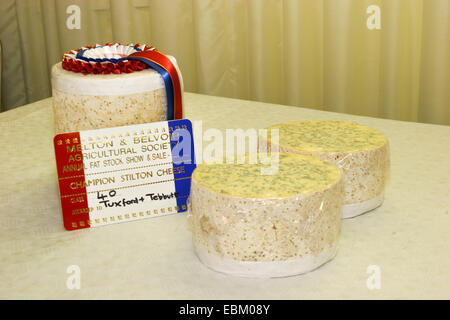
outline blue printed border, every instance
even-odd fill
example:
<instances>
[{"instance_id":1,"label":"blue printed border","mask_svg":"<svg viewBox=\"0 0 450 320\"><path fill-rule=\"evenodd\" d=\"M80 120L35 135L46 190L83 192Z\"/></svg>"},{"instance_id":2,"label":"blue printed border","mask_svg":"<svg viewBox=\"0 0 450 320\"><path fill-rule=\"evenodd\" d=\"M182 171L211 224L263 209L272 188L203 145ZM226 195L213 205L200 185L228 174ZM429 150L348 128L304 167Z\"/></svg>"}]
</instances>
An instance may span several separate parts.
<instances>
[{"instance_id":1,"label":"blue printed border","mask_svg":"<svg viewBox=\"0 0 450 320\"><path fill-rule=\"evenodd\" d=\"M175 190L178 194L177 200L178 212L183 212L187 211L187 201L189 197L191 185L191 177L193 172L196 167L192 125L191 121L187 119L168 121L169 131L171 134L171 149L173 162L175 185ZM181 149L183 153L178 154L180 149L179 143L183 143L183 139L188 139L191 141L184 141L186 144L186 148ZM184 172L178 173L180 167L184 167ZM191 154L183 154L187 151Z\"/></svg>"}]
</instances>

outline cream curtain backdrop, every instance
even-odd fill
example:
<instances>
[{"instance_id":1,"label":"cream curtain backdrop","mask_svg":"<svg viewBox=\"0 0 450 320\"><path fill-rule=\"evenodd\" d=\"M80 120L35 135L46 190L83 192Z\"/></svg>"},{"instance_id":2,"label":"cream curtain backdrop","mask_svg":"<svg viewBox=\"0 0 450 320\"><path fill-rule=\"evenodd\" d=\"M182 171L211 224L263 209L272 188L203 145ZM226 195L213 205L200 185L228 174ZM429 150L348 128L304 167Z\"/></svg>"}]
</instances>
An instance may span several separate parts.
<instances>
[{"instance_id":1,"label":"cream curtain backdrop","mask_svg":"<svg viewBox=\"0 0 450 320\"><path fill-rule=\"evenodd\" d=\"M0 39L3 45L2 102L3 110L51 96L50 69L65 51L85 45L115 41L152 44L161 51L176 56L182 70L186 91L379 117L450 125L450 0L125 0L0 0ZM66 25L68 6L74 4L81 8L81 29L69 30ZM381 7L381 29L369 30L366 23L371 14L365 11L370 4Z\"/></svg>"}]
</instances>

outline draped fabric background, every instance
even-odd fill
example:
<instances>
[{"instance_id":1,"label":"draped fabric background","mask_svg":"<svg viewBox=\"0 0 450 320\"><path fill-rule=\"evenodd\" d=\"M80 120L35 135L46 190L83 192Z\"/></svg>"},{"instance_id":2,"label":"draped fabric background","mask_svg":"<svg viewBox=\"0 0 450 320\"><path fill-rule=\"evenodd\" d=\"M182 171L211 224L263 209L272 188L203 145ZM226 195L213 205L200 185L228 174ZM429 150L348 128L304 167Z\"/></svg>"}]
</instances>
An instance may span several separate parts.
<instances>
[{"instance_id":1,"label":"draped fabric background","mask_svg":"<svg viewBox=\"0 0 450 320\"><path fill-rule=\"evenodd\" d=\"M109 0L0 0L0 38L3 48L2 109L7 110L51 95L50 67L59 60L64 52L84 45L117 41L152 44L161 51L176 56L183 73L186 91L223 96L410 121L450 124L450 0ZM81 29L69 30L65 24L71 13L66 13L67 7L74 4L81 8ZM378 5L381 9L381 29L369 30L366 23L371 14L365 11L369 5Z\"/></svg>"}]
</instances>

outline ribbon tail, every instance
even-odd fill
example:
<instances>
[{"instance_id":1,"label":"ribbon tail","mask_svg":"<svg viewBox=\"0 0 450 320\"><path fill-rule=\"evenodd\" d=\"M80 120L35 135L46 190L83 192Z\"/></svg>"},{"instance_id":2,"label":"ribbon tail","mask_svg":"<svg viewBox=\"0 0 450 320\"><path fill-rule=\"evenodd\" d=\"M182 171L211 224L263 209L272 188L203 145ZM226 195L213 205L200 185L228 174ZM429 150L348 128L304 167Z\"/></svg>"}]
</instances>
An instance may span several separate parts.
<instances>
[{"instance_id":1,"label":"ribbon tail","mask_svg":"<svg viewBox=\"0 0 450 320\"><path fill-rule=\"evenodd\" d=\"M155 50L149 50L147 51L142 51L136 52L128 56L127 59L134 60L138 60L143 62L153 69L159 72L163 79L166 88L167 104L167 120L182 119L183 115L182 104L182 95L179 75L176 68L170 59L165 55Z\"/></svg>"}]
</instances>

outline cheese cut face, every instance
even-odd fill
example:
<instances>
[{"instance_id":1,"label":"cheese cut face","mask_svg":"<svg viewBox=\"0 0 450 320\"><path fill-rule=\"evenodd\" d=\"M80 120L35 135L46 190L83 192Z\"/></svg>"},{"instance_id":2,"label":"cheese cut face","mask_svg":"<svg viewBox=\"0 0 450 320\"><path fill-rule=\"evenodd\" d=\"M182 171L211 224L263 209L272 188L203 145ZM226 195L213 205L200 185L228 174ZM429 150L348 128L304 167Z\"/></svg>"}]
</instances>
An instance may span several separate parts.
<instances>
[{"instance_id":1,"label":"cheese cut face","mask_svg":"<svg viewBox=\"0 0 450 320\"><path fill-rule=\"evenodd\" d=\"M272 277L285 276L307 272L332 259L335 255L341 228L341 212L343 200L343 188L340 170L335 166L318 158L305 155L280 153L277 174L271 175L261 175L262 164L203 164L198 166L192 177L190 205L190 219L196 251L201 261L214 270L243 276L258 277Z\"/></svg>"},{"instance_id":2,"label":"cheese cut face","mask_svg":"<svg viewBox=\"0 0 450 320\"><path fill-rule=\"evenodd\" d=\"M68 71L63 69L60 62L52 67L52 89L55 130L57 134L61 133L128 125L167 120L167 100L165 87L162 77L156 70L150 69L129 73L113 74L85 74ZM176 65L174 57L169 57L174 63Z\"/></svg>"},{"instance_id":3,"label":"cheese cut face","mask_svg":"<svg viewBox=\"0 0 450 320\"><path fill-rule=\"evenodd\" d=\"M388 140L383 134L376 130L360 124L350 122L330 121L319 121L299 121L282 123L267 128L268 130L279 129L279 148L281 152L287 152L312 155L319 157L336 165L343 170L345 194L343 214L344 218L355 216L370 210L382 204L385 185L389 174L389 155ZM273 145L269 138L268 145Z\"/></svg>"},{"instance_id":4,"label":"cheese cut face","mask_svg":"<svg viewBox=\"0 0 450 320\"><path fill-rule=\"evenodd\" d=\"M387 142L386 137L378 131L369 127L355 123L350 122L330 121L298 121L283 123L269 127L268 129L278 129L283 146L295 150L313 152L358 152L383 147Z\"/></svg>"},{"instance_id":5,"label":"cheese cut face","mask_svg":"<svg viewBox=\"0 0 450 320\"><path fill-rule=\"evenodd\" d=\"M218 164L200 165L198 169L194 172L195 179L203 186L221 194L240 197L253 198L289 197L301 194L306 194L323 190L340 178L340 173L335 166L325 162L319 158L300 156L295 156L287 154L280 154L278 173L275 175L261 175L262 164L250 164L247 157L245 164Z\"/></svg>"}]
</instances>

